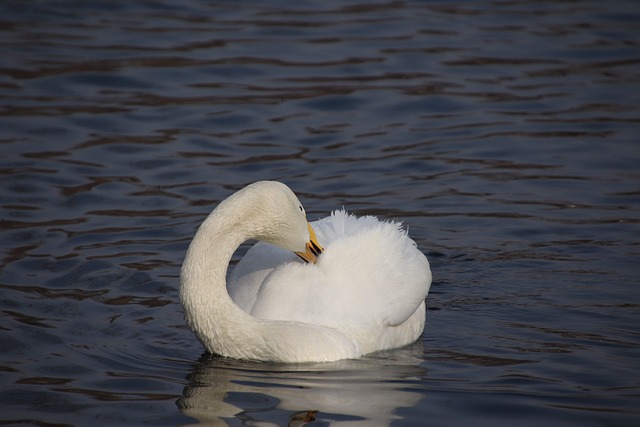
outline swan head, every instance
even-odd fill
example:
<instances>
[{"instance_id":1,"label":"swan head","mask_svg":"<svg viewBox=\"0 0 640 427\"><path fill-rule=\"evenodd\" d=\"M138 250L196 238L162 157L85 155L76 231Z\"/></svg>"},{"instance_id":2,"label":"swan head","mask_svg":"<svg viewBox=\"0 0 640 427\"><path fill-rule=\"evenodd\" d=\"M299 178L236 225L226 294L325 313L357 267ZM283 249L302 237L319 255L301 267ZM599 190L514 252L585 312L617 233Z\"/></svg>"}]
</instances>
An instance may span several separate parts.
<instances>
[{"instance_id":1,"label":"swan head","mask_svg":"<svg viewBox=\"0 0 640 427\"><path fill-rule=\"evenodd\" d=\"M235 194L232 198L236 199L244 213L243 221L247 222L253 233L253 237L257 239L291 251L307 262L315 263L323 248L318 242L315 232L306 219L306 213L300 201L290 188L282 183L274 181L260 181L249 185Z\"/></svg>"}]
</instances>

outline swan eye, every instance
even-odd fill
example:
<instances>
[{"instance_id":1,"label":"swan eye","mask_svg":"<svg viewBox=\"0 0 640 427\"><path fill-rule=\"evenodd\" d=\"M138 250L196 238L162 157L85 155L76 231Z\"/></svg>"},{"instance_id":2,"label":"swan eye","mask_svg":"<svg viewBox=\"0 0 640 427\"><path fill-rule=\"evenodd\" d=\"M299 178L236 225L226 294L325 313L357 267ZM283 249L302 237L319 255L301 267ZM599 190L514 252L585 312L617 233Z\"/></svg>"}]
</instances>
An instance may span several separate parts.
<instances>
[{"instance_id":1,"label":"swan eye","mask_svg":"<svg viewBox=\"0 0 640 427\"><path fill-rule=\"evenodd\" d=\"M300 204L299 208L302 213L304 213L304 210L302 206Z\"/></svg>"}]
</instances>

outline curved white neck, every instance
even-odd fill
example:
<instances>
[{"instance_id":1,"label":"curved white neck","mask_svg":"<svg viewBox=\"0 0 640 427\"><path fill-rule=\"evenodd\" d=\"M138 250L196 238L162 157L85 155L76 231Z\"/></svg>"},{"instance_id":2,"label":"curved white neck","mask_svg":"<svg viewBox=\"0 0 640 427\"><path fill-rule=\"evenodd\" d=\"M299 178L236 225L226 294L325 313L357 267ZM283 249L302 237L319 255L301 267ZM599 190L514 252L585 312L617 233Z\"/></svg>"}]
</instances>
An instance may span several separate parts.
<instances>
[{"instance_id":1,"label":"curved white neck","mask_svg":"<svg viewBox=\"0 0 640 427\"><path fill-rule=\"evenodd\" d=\"M360 356L360 350L339 331L321 326L296 322L263 320L252 317L233 302L226 289L226 270L233 254L242 242L258 237L266 225L252 221L252 209L237 209L233 196L220 204L200 226L189 247L180 274L181 282L180 297L187 323L208 351L231 358L290 362L327 361Z\"/></svg>"},{"instance_id":2,"label":"curved white neck","mask_svg":"<svg viewBox=\"0 0 640 427\"><path fill-rule=\"evenodd\" d=\"M258 335L259 322L239 308L228 295L226 287L226 271L233 254L240 244L252 237L248 231L236 226L239 222L229 223L229 219L238 220L237 216L226 215L222 204L218 209L214 210L199 228L188 249L180 274L181 279L180 298L184 308L186 321L202 343L208 350L228 357L249 358L242 349L253 352L256 350L247 347L247 343L251 341L250 337Z\"/></svg>"}]
</instances>

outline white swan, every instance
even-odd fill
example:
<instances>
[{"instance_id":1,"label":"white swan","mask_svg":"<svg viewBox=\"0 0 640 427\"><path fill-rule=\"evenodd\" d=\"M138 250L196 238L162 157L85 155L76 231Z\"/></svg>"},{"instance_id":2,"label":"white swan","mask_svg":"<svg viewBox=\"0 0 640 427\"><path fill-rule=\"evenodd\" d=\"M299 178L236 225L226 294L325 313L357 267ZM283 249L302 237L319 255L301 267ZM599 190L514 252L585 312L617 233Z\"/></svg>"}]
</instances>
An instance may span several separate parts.
<instances>
[{"instance_id":1,"label":"white swan","mask_svg":"<svg viewBox=\"0 0 640 427\"><path fill-rule=\"evenodd\" d=\"M262 180L248 186L223 201L203 222L190 244L181 271L180 297L187 323L209 352L232 358L282 362L313 362L355 358L374 351L399 347L415 341L422 333L425 321L425 301L431 282L431 273L428 261L397 222L380 222L374 217L357 218L342 211L333 212L331 216L313 223L317 238L298 199L285 184ZM240 244L250 239L262 240L250 249L234 270L227 285L225 277L231 257ZM293 253L311 263L302 263Z\"/></svg>"}]
</instances>

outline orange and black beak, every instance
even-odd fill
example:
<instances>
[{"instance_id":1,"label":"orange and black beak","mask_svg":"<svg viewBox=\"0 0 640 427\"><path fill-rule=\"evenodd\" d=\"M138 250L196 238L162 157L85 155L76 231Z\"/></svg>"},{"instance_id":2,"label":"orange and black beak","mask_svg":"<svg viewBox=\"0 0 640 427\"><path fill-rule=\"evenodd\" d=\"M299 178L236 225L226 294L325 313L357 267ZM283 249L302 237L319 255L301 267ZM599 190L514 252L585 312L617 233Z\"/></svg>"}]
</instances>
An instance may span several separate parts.
<instances>
[{"instance_id":1,"label":"orange and black beak","mask_svg":"<svg viewBox=\"0 0 640 427\"><path fill-rule=\"evenodd\" d=\"M321 254L323 250L322 246L318 243L316 235L313 229L309 223L308 226L310 238L305 247L305 252L295 252L296 256L297 255L306 262L316 263L317 257Z\"/></svg>"}]
</instances>

